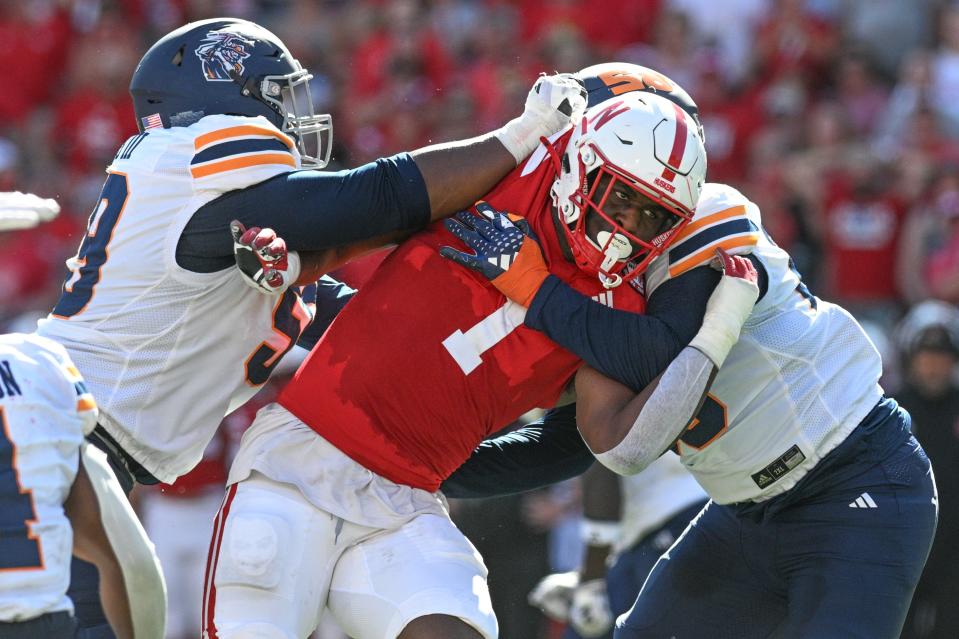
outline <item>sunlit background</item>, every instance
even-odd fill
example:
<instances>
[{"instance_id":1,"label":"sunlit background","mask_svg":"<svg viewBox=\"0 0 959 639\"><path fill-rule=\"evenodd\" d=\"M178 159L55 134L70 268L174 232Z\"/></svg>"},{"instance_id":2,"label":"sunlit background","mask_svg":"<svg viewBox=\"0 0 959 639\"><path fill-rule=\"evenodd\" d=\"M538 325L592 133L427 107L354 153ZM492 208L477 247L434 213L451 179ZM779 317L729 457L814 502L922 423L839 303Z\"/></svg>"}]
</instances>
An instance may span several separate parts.
<instances>
[{"instance_id":1,"label":"sunlit background","mask_svg":"<svg viewBox=\"0 0 959 639\"><path fill-rule=\"evenodd\" d=\"M127 87L138 58L159 36L190 20L226 15L251 19L275 31L312 74L317 111L333 113L335 168L352 167L379 156L484 132L518 114L533 78L541 71L573 71L593 63L617 60L653 67L682 85L700 106L709 156L709 180L734 184L761 207L766 229L793 257L815 295L842 303L863 321L885 359L884 387L912 399L917 431L932 457L939 481L942 512L937 542L903 637L959 637L956 606L943 603L959 586L959 390L950 379L944 389L929 382L922 355L929 350L957 360L955 307L897 330L905 313L927 299L959 302L959 8L948 2L929 0L541 0L509 2L493 0L1 0L0 5L0 190L29 190L59 200L64 214L39 228L0 236L0 322L5 330L30 330L56 299L65 273L63 261L74 252L113 153L137 129ZM504 639L560 637L561 629L525 603L526 593L546 573L576 568L579 561L577 483L571 483L521 497L453 505L455 518L485 556ZM171 490L138 490L137 501L164 557L171 599L171 639L197 636L200 576L208 539L205 531L175 521L209 520L219 501L226 461L257 406L248 406L232 416L201 468ZM950 340L934 342L922 336L941 325ZM317 637L337 637L335 630L321 630ZM270 387L254 403L269 401Z\"/></svg>"}]
</instances>

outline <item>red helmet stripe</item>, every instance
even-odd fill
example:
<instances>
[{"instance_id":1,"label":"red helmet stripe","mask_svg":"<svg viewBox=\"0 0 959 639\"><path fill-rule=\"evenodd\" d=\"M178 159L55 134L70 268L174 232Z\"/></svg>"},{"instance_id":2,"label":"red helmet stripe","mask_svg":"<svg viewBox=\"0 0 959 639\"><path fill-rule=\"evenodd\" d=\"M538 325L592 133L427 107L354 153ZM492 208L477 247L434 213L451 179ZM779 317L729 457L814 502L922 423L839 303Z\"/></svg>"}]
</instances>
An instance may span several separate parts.
<instances>
[{"instance_id":1,"label":"red helmet stripe","mask_svg":"<svg viewBox=\"0 0 959 639\"><path fill-rule=\"evenodd\" d=\"M676 172L669 167L673 167L677 169L681 166L685 151L687 139L687 131L686 114L677 104L671 103L676 113L676 121L677 125L672 147L668 161L668 166L662 173L662 177L667 180L672 181L676 176Z\"/></svg>"}]
</instances>

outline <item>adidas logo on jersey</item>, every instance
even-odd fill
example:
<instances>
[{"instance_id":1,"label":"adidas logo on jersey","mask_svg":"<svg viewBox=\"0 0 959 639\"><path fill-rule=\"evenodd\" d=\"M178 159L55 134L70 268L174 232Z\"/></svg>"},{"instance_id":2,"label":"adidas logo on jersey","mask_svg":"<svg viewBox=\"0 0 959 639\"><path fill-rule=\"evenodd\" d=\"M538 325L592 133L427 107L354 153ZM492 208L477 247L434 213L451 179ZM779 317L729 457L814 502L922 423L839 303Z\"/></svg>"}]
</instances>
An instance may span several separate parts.
<instances>
[{"instance_id":1,"label":"adidas logo on jersey","mask_svg":"<svg viewBox=\"0 0 959 639\"><path fill-rule=\"evenodd\" d=\"M868 508L873 509L879 507L869 494L868 492L864 492L854 501L849 504L849 508Z\"/></svg>"},{"instance_id":2,"label":"adidas logo on jersey","mask_svg":"<svg viewBox=\"0 0 959 639\"><path fill-rule=\"evenodd\" d=\"M613 291L608 290L591 297L591 299L602 304L607 306L611 308L613 307Z\"/></svg>"}]
</instances>

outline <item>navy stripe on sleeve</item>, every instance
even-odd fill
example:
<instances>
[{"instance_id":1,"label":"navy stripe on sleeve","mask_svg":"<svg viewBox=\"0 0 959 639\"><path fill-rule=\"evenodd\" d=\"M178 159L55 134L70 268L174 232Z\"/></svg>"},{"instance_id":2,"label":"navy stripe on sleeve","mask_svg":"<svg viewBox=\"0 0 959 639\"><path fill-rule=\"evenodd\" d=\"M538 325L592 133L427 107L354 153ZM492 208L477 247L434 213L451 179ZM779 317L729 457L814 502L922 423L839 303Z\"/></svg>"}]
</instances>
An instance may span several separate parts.
<instances>
[{"instance_id":1,"label":"navy stripe on sleeve","mask_svg":"<svg viewBox=\"0 0 959 639\"><path fill-rule=\"evenodd\" d=\"M289 148L281 141L275 138L259 139L249 139L231 140L216 144L194 155L190 165L202 163L234 155L254 152L275 151L289 152Z\"/></svg>"},{"instance_id":2,"label":"navy stripe on sleeve","mask_svg":"<svg viewBox=\"0 0 959 639\"><path fill-rule=\"evenodd\" d=\"M692 254L713 242L722 239L723 237L746 233L759 232L758 228L754 222L747 218L736 218L704 230L692 236L683 242L671 248L669 252L669 261L671 265Z\"/></svg>"}]
</instances>

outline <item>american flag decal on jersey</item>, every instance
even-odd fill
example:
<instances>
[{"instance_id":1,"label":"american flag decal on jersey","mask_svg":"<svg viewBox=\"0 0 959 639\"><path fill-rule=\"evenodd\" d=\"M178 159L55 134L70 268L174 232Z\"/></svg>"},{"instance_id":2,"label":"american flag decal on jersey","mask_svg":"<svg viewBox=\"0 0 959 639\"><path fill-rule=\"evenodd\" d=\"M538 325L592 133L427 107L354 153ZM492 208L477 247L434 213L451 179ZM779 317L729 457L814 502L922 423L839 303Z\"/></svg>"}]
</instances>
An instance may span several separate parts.
<instances>
[{"instance_id":1,"label":"american flag decal on jersey","mask_svg":"<svg viewBox=\"0 0 959 639\"><path fill-rule=\"evenodd\" d=\"M148 116L141 118L144 130L156 128L160 128L163 126L161 117L157 112Z\"/></svg>"}]
</instances>

